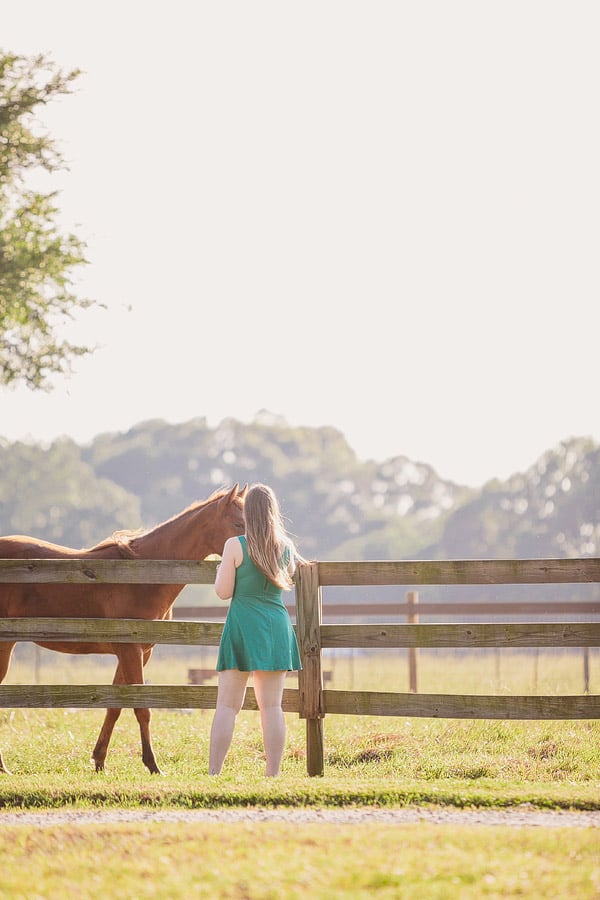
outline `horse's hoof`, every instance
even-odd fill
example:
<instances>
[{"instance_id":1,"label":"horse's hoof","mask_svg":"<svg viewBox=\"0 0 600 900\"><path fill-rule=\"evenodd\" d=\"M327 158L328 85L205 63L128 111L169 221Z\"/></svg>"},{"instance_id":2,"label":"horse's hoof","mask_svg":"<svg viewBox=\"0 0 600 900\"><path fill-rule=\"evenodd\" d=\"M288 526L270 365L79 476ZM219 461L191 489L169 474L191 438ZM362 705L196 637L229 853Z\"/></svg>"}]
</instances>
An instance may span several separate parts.
<instances>
[{"instance_id":1,"label":"horse's hoof","mask_svg":"<svg viewBox=\"0 0 600 900\"><path fill-rule=\"evenodd\" d=\"M157 762L153 754L152 755L142 756L142 761L144 765L148 770L150 774L154 775L158 775L162 774Z\"/></svg>"}]
</instances>

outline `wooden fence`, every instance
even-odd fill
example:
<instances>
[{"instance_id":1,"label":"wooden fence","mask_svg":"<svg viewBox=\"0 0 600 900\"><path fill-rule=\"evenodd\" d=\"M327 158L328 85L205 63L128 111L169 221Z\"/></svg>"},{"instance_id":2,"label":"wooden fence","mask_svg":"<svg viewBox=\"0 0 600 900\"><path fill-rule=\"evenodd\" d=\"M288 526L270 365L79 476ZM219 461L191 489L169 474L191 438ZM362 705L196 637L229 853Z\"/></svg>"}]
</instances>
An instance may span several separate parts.
<instances>
[{"instance_id":1,"label":"wooden fence","mask_svg":"<svg viewBox=\"0 0 600 900\"><path fill-rule=\"evenodd\" d=\"M296 628L303 665L297 688L284 691L284 711L297 713L306 720L308 774L319 775L324 771L323 717L328 714L498 719L600 719L600 695L499 696L342 691L323 688L322 650L326 648L399 648L600 647L600 624L592 622L545 623L393 624L323 624L322 587L334 585L384 585L567 584L600 582L600 558L580 559L320 562L299 566L296 576ZM80 641L92 637L95 642L139 642L217 646L223 623L179 621L14 618L0 620L0 641ZM156 560L0 560L0 591L2 583L146 583L208 584L214 581L216 563ZM0 707L110 707L215 708L216 686L174 685L0 685ZM253 691L249 688L244 708L257 709ZM597 603L589 603L589 614L597 613Z\"/></svg>"}]
</instances>

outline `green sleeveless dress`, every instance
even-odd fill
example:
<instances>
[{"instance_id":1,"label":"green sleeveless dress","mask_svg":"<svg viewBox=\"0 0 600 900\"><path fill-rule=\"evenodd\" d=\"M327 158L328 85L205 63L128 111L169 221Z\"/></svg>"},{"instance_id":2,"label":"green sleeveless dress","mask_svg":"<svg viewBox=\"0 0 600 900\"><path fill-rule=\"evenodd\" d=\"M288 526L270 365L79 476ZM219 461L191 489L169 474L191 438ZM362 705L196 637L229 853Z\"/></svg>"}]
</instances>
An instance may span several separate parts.
<instances>
[{"instance_id":1,"label":"green sleeveless dress","mask_svg":"<svg viewBox=\"0 0 600 900\"><path fill-rule=\"evenodd\" d=\"M243 552L243 561L236 570L234 591L222 634L217 661L217 671L232 669L248 672L257 670L268 671L295 671L302 668L294 628L282 598L282 590L266 578L254 564L248 555L245 535L239 537ZM285 549L283 560L284 565L289 562L289 549Z\"/></svg>"}]
</instances>

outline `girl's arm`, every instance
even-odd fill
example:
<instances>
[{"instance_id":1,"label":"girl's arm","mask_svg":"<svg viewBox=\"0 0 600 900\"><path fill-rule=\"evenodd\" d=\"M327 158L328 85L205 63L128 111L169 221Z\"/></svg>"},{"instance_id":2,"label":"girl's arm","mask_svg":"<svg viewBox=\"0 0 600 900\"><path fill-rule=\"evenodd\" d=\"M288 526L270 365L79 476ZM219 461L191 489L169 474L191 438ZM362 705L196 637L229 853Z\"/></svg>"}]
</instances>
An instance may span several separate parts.
<instances>
[{"instance_id":1,"label":"girl's arm","mask_svg":"<svg viewBox=\"0 0 600 900\"><path fill-rule=\"evenodd\" d=\"M222 600L228 600L232 597L235 585L235 573L237 568L241 563L243 559L243 551L239 540L236 536L226 541L224 548L221 562L217 568L217 572L215 582L215 590L218 596Z\"/></svg>"}]
</instances>

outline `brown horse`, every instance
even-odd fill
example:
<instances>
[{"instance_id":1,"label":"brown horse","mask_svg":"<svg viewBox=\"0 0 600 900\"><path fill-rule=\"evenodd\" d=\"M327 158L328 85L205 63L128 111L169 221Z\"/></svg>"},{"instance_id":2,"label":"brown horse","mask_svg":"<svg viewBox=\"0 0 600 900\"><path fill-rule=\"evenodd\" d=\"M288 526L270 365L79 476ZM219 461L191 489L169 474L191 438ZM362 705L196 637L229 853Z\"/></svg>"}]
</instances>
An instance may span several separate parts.
<instances>
[{"instance_id":1,"label":"brown horse","mask_svg":"<svg viewBox=\"0 0 600 900\"><path fill-rule=\"evenodd\" d=\"M212 554L221 554L227 538L244 533L243 507L247 486L240 490L237 483L230 491L219 491L205 501L196 503L167 521L146 532L116 532L112 537L89 549L76 550L59 546L29 537L15 536L0 538L0 558L37 559L69 558L78 559L135 559L201 560ZM185 585L155 584L63 584L21 583L0 586L0 617L50 617L171 619L174 601ZM59 652L83 654L93 653L113 654L118 658L113 684L144 684L143 669L152 654L153 644L119 643L63 643L38 641L39 645ZM111 735L122 709L108 709L92 757L97 771L103 770ZM134 709L140 728L143 761L151 773L160 773L152 746L150 731L151 710ZM0 684L8 670L15 642L0 642ZM0 773L6 771L0 751Z\"/></svg>"}]
</instances>

